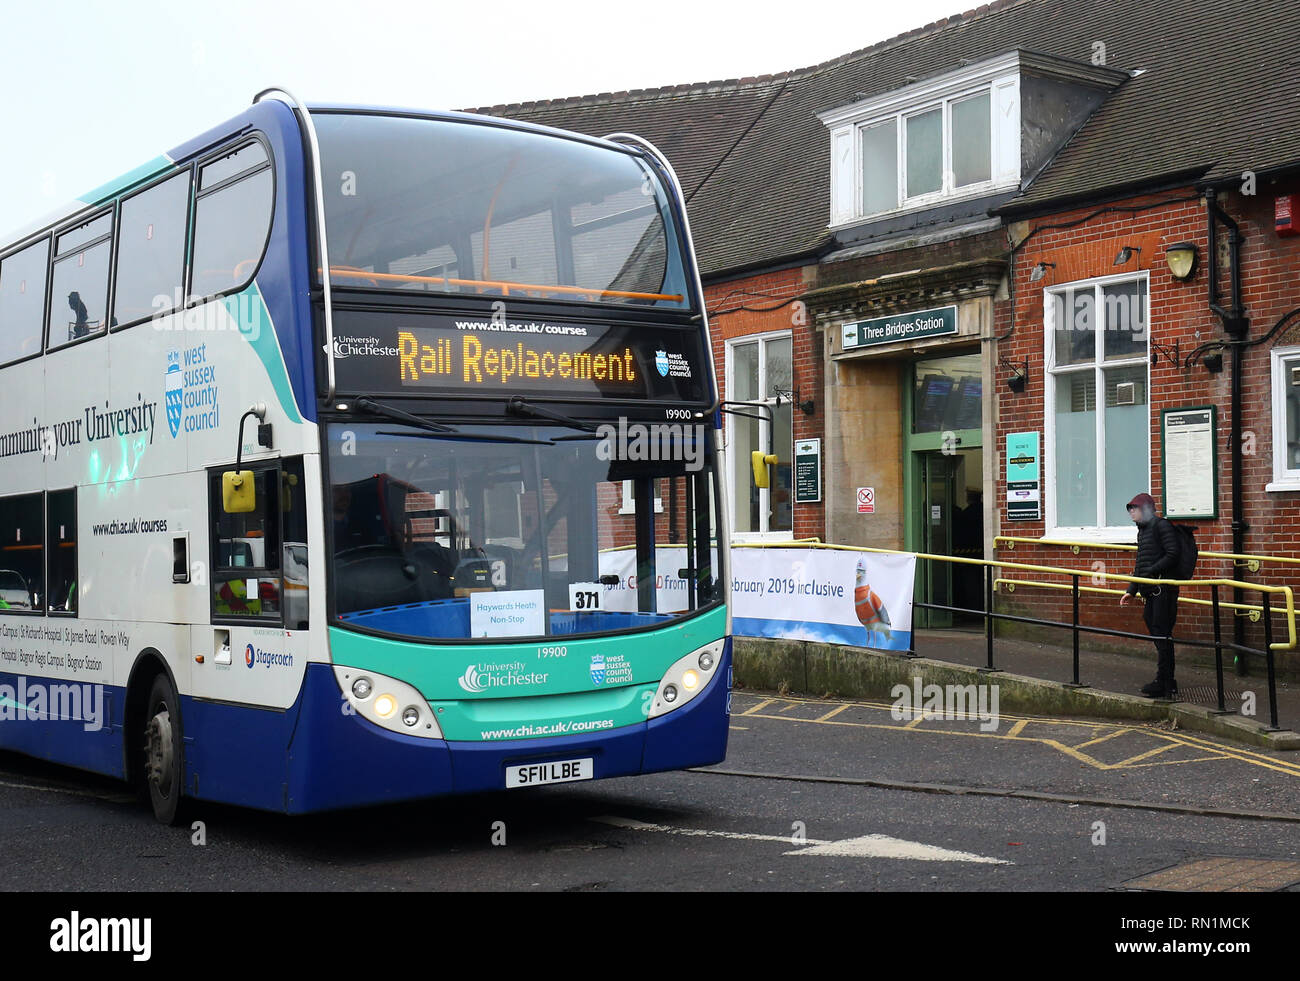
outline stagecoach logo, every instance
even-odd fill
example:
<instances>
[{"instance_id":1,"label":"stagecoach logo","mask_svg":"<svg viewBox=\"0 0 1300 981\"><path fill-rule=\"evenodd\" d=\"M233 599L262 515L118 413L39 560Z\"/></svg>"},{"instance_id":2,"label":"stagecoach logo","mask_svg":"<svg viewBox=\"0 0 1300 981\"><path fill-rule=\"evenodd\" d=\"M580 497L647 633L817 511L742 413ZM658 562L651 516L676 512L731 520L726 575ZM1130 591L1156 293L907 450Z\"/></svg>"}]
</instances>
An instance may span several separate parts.
<instances>
[{"instance_id":1,"label":"stagecoach logo","mask_svg":"<svg viewBox=\"0 0 1300 981\"><path fill-rule=\"evenodd\" d=\"M179 352L173 351L168 353L168 364L165 377L165 399L167 418L170 431L173 438L178 435L182 419L183 403L182 378L179 360Z\"/></svg>"},{"instance_id":2,"label":"stagecoach logo","mask_svg":"<svg viewBox=\"0 0 1300 981\"><path fill-rule=\"evenodd\" d=\"M257 663L266 668L279 667L292 667L294 663L294 656L290 653L265 651L250 644L246 646L245 657L246 666L251 670Z\"/></svg>"},{"instance_id":3,"label":"stagecoach logo","mask_svg":"<svg viewBox=\"0 0 1300 981\"><path fill-rule=\"evenodd\" d=\"M656 352L655 357L655 366L659 373L663 377L667 377L670 369L668 354L661 350Z\"/></svg>"},{"instance_id":4,"label":"stagecoach logo","mask_svg":"<svg viewBox=\"0 0 1300 981\"><path fill-rule=\"evenodd\" d=\"M605 681L606 673L604 656L600 654L595 654L591 657L590 670L590 676L593 684L600 685Z\"/></svg>"},{"instance_id":5,"label":"stagecoach logo","mask_svg":"<svg viewBox=\"0 0 1300 981\"><path fill-rule=\"evenodd\" d=\"M468 666L462 676L458 677L458 683L465 692L477 694L493 689L535 685L545 683L549 676L548 672L527 671L524 662L507 662L505 663L482 663Z\"/></svg>"}]
</instances>

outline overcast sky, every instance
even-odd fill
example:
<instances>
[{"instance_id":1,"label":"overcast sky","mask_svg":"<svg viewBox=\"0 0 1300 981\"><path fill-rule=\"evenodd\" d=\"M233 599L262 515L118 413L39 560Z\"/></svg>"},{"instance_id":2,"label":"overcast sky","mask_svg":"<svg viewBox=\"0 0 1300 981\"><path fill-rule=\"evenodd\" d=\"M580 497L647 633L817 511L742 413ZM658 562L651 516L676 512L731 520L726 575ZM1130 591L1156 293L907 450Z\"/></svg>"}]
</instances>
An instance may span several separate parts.
<instances>
[{"instance_id":1,"label":"overcast sky","mask_svg":"<svg viewBox=\"0 0 1300 981\"><path fill-rule=\"evenodd\" d=\"M974 6L976 0L824 0L804 5L758 1L728 4L699 0L521 0L405 2L398 0L226 0L213 4L143 0L8 0L4 13L3 66L6 92L0 106L5 136L0 161L0 237L242 111L258 90L283 86L304 100L434 108L458 108L770 73L815 64Z\"/></svg>"}]
</instances>

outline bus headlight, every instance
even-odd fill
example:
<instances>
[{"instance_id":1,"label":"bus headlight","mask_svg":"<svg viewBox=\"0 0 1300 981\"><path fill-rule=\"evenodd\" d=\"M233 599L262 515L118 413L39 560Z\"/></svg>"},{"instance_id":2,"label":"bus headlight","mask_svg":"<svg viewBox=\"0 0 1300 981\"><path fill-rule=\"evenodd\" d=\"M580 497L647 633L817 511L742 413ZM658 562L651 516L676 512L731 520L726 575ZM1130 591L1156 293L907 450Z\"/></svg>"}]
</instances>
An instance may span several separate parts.
<instances>
[{"instance_id":1,"label":"bus headlight","mask_svg":"<svg viewBox=\"0 0 1300 981\"><path fill-rule=\"evenodd\" d=\"M334 670L341 693L346 700L343 710L347 714L361 715L369 722L388 730L410 736L433 739L444 738L434 712L425 710L428 701L416 688L404 682L369 671L363 672L355 668L335 665Z\"/></svg>"},{"instance_id":2,"label":"bus headlight","mask_svg":"<svg viewBox=\"0 0 1300 981\"><path fill-rule=\"evenodd\" d=\"M726 640L718 640L685 656L673 664L665 674L647 714L650 719L681 707L689 702L707 687L717 670Z\"/></svg>"}]
</instances>

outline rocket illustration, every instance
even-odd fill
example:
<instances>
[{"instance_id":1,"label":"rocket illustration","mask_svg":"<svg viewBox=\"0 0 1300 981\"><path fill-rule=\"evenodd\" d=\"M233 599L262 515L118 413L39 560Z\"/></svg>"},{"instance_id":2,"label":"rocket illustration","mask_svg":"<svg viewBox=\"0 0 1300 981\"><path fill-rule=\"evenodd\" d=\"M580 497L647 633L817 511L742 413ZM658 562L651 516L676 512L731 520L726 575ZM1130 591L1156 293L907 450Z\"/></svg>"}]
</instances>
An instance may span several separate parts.
<instances>
[{"instance_id":1,"label":"rocket illustration","mask_svg":"<svg viewBox=\"0 0 1300 981\"><path fill-rule=\"evenodd\" d=\"M888 635L892 632L892 625L884 603L868 582L865 557L861 557L857 562L854 596L855 609L859 620L868 630Z\"/></svg>"}]
</instances>

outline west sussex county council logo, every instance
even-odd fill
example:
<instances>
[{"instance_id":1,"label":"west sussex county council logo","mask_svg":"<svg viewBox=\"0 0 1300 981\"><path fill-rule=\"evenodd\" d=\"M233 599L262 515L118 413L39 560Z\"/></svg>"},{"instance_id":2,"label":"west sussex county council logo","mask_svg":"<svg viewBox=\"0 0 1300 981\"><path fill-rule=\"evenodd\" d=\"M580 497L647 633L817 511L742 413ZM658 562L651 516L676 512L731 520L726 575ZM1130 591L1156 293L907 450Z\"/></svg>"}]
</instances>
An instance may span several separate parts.
<instances>
[{"instance_id":1,"label":"west sussex county council logo","mask_svg":"<svg viewBox=\"0 0 1300 981\"><path fill-rule=\"evenodd\" d=\"M655 366L659 373L663 377L667 377L669 373L669 360L666 351L660 350L655 353Z\"/></svg>"},{"instance_id":2,"label":"west sussex county council logo","mask_svg":"<svg viewBox=\"0 0 1300 981\"><path fill-rule=\"evenodd\" d=\"M593 684L600 685L605 681L606 675L606 668L604 655L599 654L595 654L591 657L590 668L590 676Z\"/></svg>"},{"instance_id":3,"label":"west sussex county council logo","mask_svg":"<svg viewBox=\"0 0 1300 981\"><path fill-rule=\"evenodd\" d=\"M168 353L168 365L165 376L165 402L167 418L170 431L173 438L178 435L182 421L183 403L182 376L178 353L174 351Z\"/></svg>"}]
</instances>

